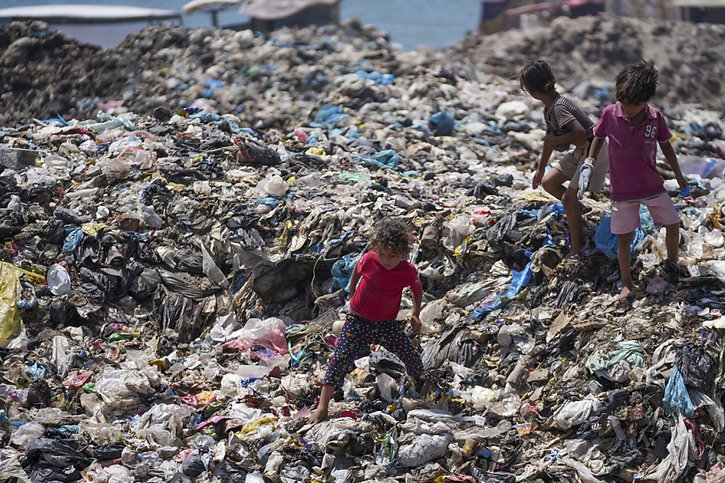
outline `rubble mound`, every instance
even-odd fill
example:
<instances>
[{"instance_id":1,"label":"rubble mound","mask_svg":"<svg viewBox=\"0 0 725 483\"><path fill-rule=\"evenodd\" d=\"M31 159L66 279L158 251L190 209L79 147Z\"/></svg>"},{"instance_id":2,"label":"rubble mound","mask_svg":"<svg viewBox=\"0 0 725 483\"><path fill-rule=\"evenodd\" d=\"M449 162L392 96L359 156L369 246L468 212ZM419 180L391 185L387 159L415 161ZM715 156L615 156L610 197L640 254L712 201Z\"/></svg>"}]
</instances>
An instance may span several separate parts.
<instances>
[{"instance_id":1,"label":"rubble mound","mask_svg":"<svg viewBox=\"0 0 725 483\"><path fill-rule=\"evenodd\" d=\"M549 26L520 30L513 30L487 36L471 35L455 47L453 57L469 59L478 69L505 77L515 76L520 68L529 61L541 58L550 63L557 77L563 85L570 86L588 80L596 80L600 84L611 85L617 72L626 65L642 59L653 59L660 73L659 99L669 104L696 103L713 110L725 110L725 28L721 25L696 24L688 22L647 20L624 17L616 17L603 15L578 18L557 17Z\"/></svg>"}]
</instances>

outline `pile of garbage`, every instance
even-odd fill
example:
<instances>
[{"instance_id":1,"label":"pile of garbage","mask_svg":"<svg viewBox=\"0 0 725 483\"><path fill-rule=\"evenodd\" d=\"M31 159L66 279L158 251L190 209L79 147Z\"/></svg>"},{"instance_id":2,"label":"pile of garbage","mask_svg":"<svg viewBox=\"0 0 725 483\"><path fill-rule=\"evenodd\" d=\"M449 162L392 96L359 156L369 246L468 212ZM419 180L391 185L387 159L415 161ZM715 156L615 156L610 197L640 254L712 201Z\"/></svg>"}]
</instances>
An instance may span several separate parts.
<instances>
[{"instance_id":1,"label":"pile of garbage","mask_svg":"<svg viewBox=\"0 0 725 483\"><path fill-rule=\"evenodd\" d=\"M249 54L267 60L252 73L218 71L218 75L248 75L249 82L226 81L211 92L185 89L186 102L163 97L164 83L148 95L146 111L102 99L96 118L48 117L0 128L0 377L0 478L4 481L184 482L403 481L672 481L680 479L715 482L725 477L725 339L725 237L725 149L721 113L688 107L666 111L691 193L682 197L664 162L660 167L683 220L681 262L688 274L679 279L661 268L665 238L646 214L632 247L637 261L633 273L642 290L630 304L617 300L616 240L608 230L609 201L605 196L583 199L588 250L583 258L563 259L568 250L566 218L561 203L530 187L532 168L543 139L541 108L510 80L420 64L402 69L377 41L361 36L356 51L322 37L311 51L330 45L318 65L303 56L316 30L281 31L262 41L250 34L191 29L186 36L203 40L211 57L234 57L220 41L230 34L249 41ZM359 361L331 406L331 418L315 426L306 423L343 319L351 271L375 223L387 216L401 217L415 227L419 238L411 255L425 287L420 342L428 378L420 388L408 384L401 362L381 347ZM249 92L249 110L228 108L224 95ZM292 60L299 64L275 75L263 67ZM412 304L406 294L399 318L406 319ZM313 88L318 73L326 78L319 92ZM581 98L594 115L594 100Z\"/></svg>"},{"instance_id":2,"label":"pile of garbage","mask_svg":"<svg viewBox=\"0 0 725 483\"><path fill-rule=\"evenodd\" d=\"M356 21L297 30L281 30L268 37L248 31L190 29L159 25L132 35L116 48L105 50L67 39L41 22L14 23L0 27L0 95L3 103L0 126L63 114L78 119L93 117L99 111L127 110L150 114L155 108L196 107L221 114L235 113L260 127L294 127L294 121L309 114L308 104L330 102L343 90L351 97L348 108L357 109L366 104L385 101L384 91L358 88L344 75L362 74L383 85L402 78L411 88L411 97L448 98L456 93L436 92L434 85L456 79L485 82L484 73L509 78L531 59L542 58L550 61L562 85L579 88L578 97L592 99L600 108L609 100L613 76L625 65L643 58L655 60L660 72L662 101L672 108L693 102L718 112L725 108L721 79L725 78L725 29L721 26L603 16L572 19L558 18L549 27L506 32L490 36L471 36L452 48L435 51L402 52L390 41L387 34ZM279 105L284 105L290 116L277 113ZM432 85L425 79L431 76L438 79Z\"/></svg>"},{"instance_id":3,"label":"pile of garbage","mask_svg":"<svg viewBox=\"0 0 725 483\"><path fill-rule=\"evenodd\" d=\"M396 71L400 63L386 33L353 21L345 24L311 27L300 31L282 30L269 37L247 30L238 32L222 29L189 29L168 25L150 27L128 37L117 48L107 49L78 43L51 29L44 22L14 23L0 27L0 90L4 108L0 114L0 125L13 125L39 116L43 118L60 114L78 118L92 117L99 110L112 112L126 109L150 114L155 108L182 107L199 107L216 112L241 114L262 127L286 125L290 120L276 112L278 106L289 102L290 113L306 104L336 93L342 86L333 80L358 71L374 75L375 70ZM374 92L360 92L355 99L358 108L365 103Z\"/></svg>"},{"instance_id":4,"label":"pile of garbage","mask_svg":"<svg viewBox=\"0 0 725 483\"><path fill-rule=\"evenodd\" d=\"M522 66L532 59L543 58L550 63L560 81L572 87L587 80L590 84L581 85L580 89L588 89L581 96L601 97L605 102L614 77L625 65L644 59L653 59L660 72L660 89L662 100L672 107L685 103L696 103L714 110L725 110L725 87L721 81L725 76L725 30L721 25L608 16L601 15L573 19L562 17L555 18L549 26L503 32L493 36L472 35L455 47L452 59L467 58L478 70L508 77L515 75Z\"/></svg>"}]
</instances>

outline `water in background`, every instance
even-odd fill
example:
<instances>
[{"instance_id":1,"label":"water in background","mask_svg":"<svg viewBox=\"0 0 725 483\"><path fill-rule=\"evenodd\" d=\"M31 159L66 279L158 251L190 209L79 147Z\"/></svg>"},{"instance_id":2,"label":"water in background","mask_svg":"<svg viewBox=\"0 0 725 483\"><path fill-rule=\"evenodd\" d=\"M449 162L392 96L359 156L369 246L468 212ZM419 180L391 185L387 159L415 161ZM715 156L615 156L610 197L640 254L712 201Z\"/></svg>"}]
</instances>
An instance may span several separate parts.
<instances>
[{"instance_id":1,"label":"water in background","mask_svg":"<svg viewBox=\"0 0 725 483\"><path fill-rule=\"evenodd\" d=\"M477 29L481 5L481 0L343 0L341 6L341 19L357 17L367 24L371 24L390 33L393 41L398 43L405 49L412 49L418 46L433 48L446 46L464 37L466 33ZM122 5L179 10L188 0L108 0L104 1L92 0L0 0L0 8L33 5L69 4ZM184 17L184 24L192 27L211 26L210 17L208 13L199 13ZM242 22L246 19L234 9L229 9L220 14L220 21L222 25Z\"/></svg>"}]
</instances>

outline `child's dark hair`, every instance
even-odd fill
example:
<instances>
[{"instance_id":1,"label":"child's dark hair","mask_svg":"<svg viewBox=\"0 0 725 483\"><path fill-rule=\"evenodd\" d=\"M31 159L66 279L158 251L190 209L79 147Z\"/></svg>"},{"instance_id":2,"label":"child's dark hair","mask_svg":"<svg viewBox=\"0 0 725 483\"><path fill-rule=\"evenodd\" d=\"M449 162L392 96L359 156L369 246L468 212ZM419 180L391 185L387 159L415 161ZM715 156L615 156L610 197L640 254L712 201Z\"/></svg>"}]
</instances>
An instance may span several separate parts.
<instances>
[{"instance_id":1,"label":"child's dark hair","mask_svg":"<svg viewBox=\"0 0 725 483\"><path fill-rule=\"evenodd\" d=\"M616 99L623 104L636 104L649 101L655 94L658 83L658 72L652 61L639 60L641 61L627 66L616 75Z\"/></svg>"},{"instance_id":2,"label":"child's dark hair","mask_svg":"<svg viewBox=\"0 0 725 483\"><path fill-rule=\"evenodd\" d=\"M519 80L521 89L527 92L536 92L549 93L555 90L556 79L548 63L543 60L536 60L525 65L521 70L519 74Z\"/></svg>"},{"instance_id":3,"label":"child's dark hair","mask_svg":"<svg viewBox=\"0 0 725 483\"><path fill-rule=\"evenodd\" d=\"M410 251L411 233L407 224L398 219L389 218L383 220L375 226L372 236L370 240L370 245L372 249L387 249L394 253L401 255L405 255Z\"/></svg>"}]
</instances>

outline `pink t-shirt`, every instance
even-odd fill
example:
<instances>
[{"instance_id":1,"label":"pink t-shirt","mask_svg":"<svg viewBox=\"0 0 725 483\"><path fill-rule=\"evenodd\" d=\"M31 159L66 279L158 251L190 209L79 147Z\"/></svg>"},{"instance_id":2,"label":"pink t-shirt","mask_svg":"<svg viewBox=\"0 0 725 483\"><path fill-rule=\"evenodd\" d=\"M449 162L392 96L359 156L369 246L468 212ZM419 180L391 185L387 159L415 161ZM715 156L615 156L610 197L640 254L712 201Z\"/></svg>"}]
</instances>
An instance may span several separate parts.
<instances>
[{"instance_id":1,"label":"pink t-shirt","mask_svg":"<svg viewBox=\"0 0 725 483\"><path fill-rule=\"evenodd\" d=\"M422 295L422 287L417 270L413 265L404 260L397 266L391 270L386 269L380 262L376 252L368 252L357 262L356 269L361 278L350 303L351 310L364 318L374 321L396 320L399 311L403 289L410 286L414 294Z\"/></svg>"},{"instance_id":2,"label":"pink t-shirt","mask_svg":"<svg viewBox=\"0 0 725 483\"><path fill-rule=\"evenodd\" d=\"M658 143L667 142L672 136L661 111L645 103L646 117L636 129L622 110L620 102L605 108L599 121L594 129L594 136L601 138L607 137L609 142L611 197L613 201L623 201L641 199L656 195L665 191L662 177L656 170L656 156Z\"/></svg>"}]
</instances>

